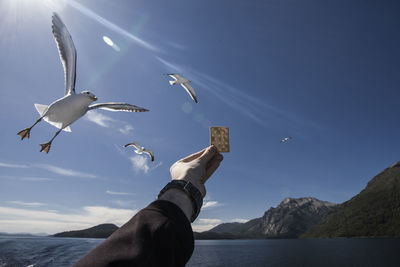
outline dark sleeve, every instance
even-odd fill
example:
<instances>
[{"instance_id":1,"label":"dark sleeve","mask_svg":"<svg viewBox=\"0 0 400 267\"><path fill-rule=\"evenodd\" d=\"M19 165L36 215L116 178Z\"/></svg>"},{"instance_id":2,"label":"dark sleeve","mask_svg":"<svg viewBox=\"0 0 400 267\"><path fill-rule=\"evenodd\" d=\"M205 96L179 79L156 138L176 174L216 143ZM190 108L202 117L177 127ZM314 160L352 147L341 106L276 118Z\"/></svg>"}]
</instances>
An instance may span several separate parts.
<instances>
[{"instance_id":1,"label":"dark sleeve","mask_svg":"<svg viewBox=\"0 0 400 267\"><path fill-rule=\"evenodd\" d=\"M144 209L139 212L129 221L98 246L87 254L78 262L74 265L75 267L88 266L175 266L184 266L192 254L194 247L194 243L193 232L189 221L181 209L173 203L163 200L157 200Z\"/></svg>"}]
</instances>

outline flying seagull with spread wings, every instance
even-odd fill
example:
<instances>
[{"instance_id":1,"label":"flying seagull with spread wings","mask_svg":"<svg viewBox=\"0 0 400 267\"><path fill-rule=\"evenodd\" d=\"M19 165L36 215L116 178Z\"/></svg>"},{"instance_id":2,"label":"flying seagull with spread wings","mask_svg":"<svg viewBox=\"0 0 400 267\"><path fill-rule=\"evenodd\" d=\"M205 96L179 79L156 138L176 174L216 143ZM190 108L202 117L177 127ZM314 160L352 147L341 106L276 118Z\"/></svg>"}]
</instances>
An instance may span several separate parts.
<instances>
[{"instance_id":1,"label":"flying seagull with spread wings","mask_svg":"<svg viewBox=\"0 0 400 267\"><path fill-rule=\"evenodd\" d=\"M198 102L195 92L193 88L189 83L191 81L184 78L178 74L165 74L167 75L174 79L173 81L169 81L170 85L179 84L183 87L194 101L195 103L199 103Z\"/></svg>"},{"instance_id":2,"label":"flying seagull with spread wings","mask_svg":"<svg viewBox=\"0 0 400 267\"><path fill-rule=\"evenodd\" d=\"M151 161L154 161L154 155L152 151L147 149L146 149L137 143L135 142L131 142L133 143L129 143L124 146L125 147L133 146L135 149L134 153L140 154L145 153L149 155L151 159Z\"/></svg>"},{"instance_id":3,"label":"flying seagull with spread wings","mask_svg":"<svg viewBox=\"0 0 400 267\"><path fill-rule=\"evenodd\" d=\"M63 97L55 101L48 106L39 104L34 105L41 117L31 126L17 133L22 139L30 137L30 130L43 119L50 124L59 129L48 143L41 144L41 151L49 152L52 142L59 133L63 130L68 132L72 131L69 126L74 122L86 114L88 110L101 109L115 111L140 112L144 112L149 110L130 104L113 102L105 103L91 104L98 99L94 94L88 91L83 91L78 94L75 91L76 69L76 63L77 53L72 39L65 25L60 18L55 12L52 17L52 30L58 49L64 71L65 85L65 93Z\"/></svg>"},{"instance_id":4,"label":"flying seagull with spread wings","mask_svg":"<svg viewBox=\"0 0 400 267\"><path fill-rule=\"evenodd\" d=\"M286 137L280 140L280 143L283 143L288 141L293 138L290 136L288 137Z\"/></svg>"}]
</instances>

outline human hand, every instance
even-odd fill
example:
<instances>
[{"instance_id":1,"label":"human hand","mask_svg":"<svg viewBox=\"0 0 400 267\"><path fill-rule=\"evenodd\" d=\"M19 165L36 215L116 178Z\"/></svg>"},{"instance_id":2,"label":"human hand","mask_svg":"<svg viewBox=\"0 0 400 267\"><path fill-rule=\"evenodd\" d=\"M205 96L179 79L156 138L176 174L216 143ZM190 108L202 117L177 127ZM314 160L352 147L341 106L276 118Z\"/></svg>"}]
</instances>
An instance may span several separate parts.
<instances>
[{"instance_id":1,"label":"human hand","mask_svg":"<svg viewBox=\"0 0 400 267\"><path fill-rule=\"evenodd\" d=\"M198 188L204 198L206 194L205 183L215 171L219 167L220 163L223 159L223 157L218 151L216 147L212 145L198 152L179 160L172 165L170 169L172 180L183 180L188 181Z\"/></svg>"}]
</instances>

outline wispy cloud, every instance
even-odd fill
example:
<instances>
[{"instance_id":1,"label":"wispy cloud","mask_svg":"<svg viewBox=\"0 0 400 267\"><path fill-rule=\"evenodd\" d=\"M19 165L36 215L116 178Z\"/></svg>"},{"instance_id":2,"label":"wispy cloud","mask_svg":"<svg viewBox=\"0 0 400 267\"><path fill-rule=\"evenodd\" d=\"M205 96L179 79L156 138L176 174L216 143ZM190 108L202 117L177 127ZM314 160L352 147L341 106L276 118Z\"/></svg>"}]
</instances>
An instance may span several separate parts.
<instances>
[{"instance_id":1,"label":"wispy cloud","mask_svg":"<svg viewBox=\"0 0 400 267\"><path fill-rule=\"evenodd\" d=\"M216 207L223 205L217 201L204 201L203 204L202 209L208 209Z\"/></svg>"},{"instance_id":2,"label":"wispy cloud","mask_svg":"<svg viewBox=\"0 0 400 267\"><path fill-rule=\"evenodd\" d=\"M161 161L159 162L155 165L150 168L151 171L163 165L163 162Z\"/></svg>"},{"instance_id":3,"label":"wispy cloud","mask_svg":"<svg viewBox=\"0 0 400 267\"><path fill-rule=\"evenodd\" d=\"M120 127L119 130L121 133L126 135L130 133L134 129L132 125L128 124L124 125L121 129Z\"/></svg>"},{"instance_id":4,"label":"wispy cloud","mask_svg":"<svg viewBox=\"0 0 400 267\"><path fill-rule=\"evenodd\" d=\"M86 116L85 118L90 121L102 127L108 128L111 127L111 123L116 121L116 120L101 113L96 111L89 111Z\"/></svg>"},{"instance_id":5,"label":"wispy cloud","mask_svg":"<svg viewBox=\"0 0 400 267\"><path fill-rule=\"evenodd\" d=\"M181 50L187 50L187 47L183 45L173 41L166 41L166 44L176 49Z\"/></svg>"},{"instance_id":6,"label":"wispy cloud","mask_svg":"<svg viewBox=\"0 0 400 267\"><path fill-rule=\"evenodd\" d=\"M0 178L3 179L18 180L22 181L39 182L50 181L55 179L50 178L40 177L26 177L16 176L4 175L0 175Z\"/></svg>"},{"instance_id":7,"label":"wispy cloud","mask_svg":"<svg viewBox=\"0 0 400 267\"><path fill-rule=\"evenodd\" d=\"M149 165L148 164L148 158L144 156L136 155L131 157L130 156L130 160L132 164L133 169L138 172L141 171L145 173L148 173L150 169Z\"/></svg>"},{"instance_id":8,"label":"wispy cloud","mask_svg":"<svg viewBox=\"0 0 400 267\"><path fill-rule=\"evenodd\" d=\"M257 99L257 98L245 93L240 90L209 75L193 70L189 67L181 66L178 64L170 62L160 57L155 58L164 64L167 68L178 72L182 72L182 70L185 70L185 74L187 74L192 82L200 86L201 88L206 90L215 95L218 99L237 111L238 111L247 117L260 124L263 124L263 119L262 117L264 112L259 108L266 106L263 102Z\"/></svg>"},{"instance_id":9,"label":"wispy cloud","mask_svg":"<svg viewBox=\"0 0 400 267\"><path fill-rule=\"evenodd\" d=\"M12 164L0 162L0 167L11 168L29 168L29 166L27 165L16 164Z\"/></svg>"},{"instance_id":10,"label":"wispy cloud","mask_svg":"<svg viewBox=\"0 0 400 267\"><path fill-rule=\"evenodd\" d=\"M21 201L15 200L17 201L6 201L6 203L11 204L23 206L30 207L40 207L44 205L45 205L45 204L37 202L27 202Z\"/></svg>"},{"instance_id":11,"label":"wispy cloud","mask_svg":"<svg viewBox=\"0 0 400 267\"><path fill-rule=\"evenodd\" d=\"M163 59L160 57L156 56L156 59L162 63L167 67L169 71L178 72L182 72L183 68L180 66L176 64L174 64L168 61Z\"/></svg>"},{"instance_id":12,"label":"wispy cloud","mask_svg":"<svg viewBox=\"0 0 400 267\"><path fill-rule=\"evenodd\" d=\"M133 193L124 192L120 192L114 191L106 190L106 193L112 195L133 195Z\"/></svg>"},{"instance_id":13,"label":"wispy cloud","mask_svg":"<svg viewBox=\"0 0 400 267\"><path fill-rule=\"evenodd\" d=\"M232 222L245 223L249 221L249 219L246 219L236 218L229 221Z\"/></svg>"},{"instance_id":14,"label":"wispy cloud","mask_svg":"<svg viewBox=\"0 0 400 267\"><path fill-rule=\"evenodd\" d=\"M219 219L206 219L202 218L204 219L198 219L192 226L193 230L197 232L201 232L209 230L214 227L223 222Z\"/></svg>"},{"instance_id":15,"label":"wispy cloud","mask_svg":"<svg viewBox=\"0 0 400 267\"><path fill-rule=\"evenodd\" d=\"M136 172L142 172L147 173L154 170L159 167L163 165L163 162L161 161L156 164L151 162L147 156L135 155L131 157L129 157L132 165L132 169Z\"/></svg>"},{"instance_id":16,"label":"wispy cloud","mask_svg":"<svg viewBox=\"0 0 400 267\"><path fill-rule=\"evenodd\" d=\"M138 210L126 209L119 209L102 206L85 206L74 211L62 213L55 211L50 211L34 210L26 208L19 208L0 206L0 230L11 233L25 232L34 233L46 233L51 234L62 231L83 229L104 223L113 223L119 226L128 221Z\"/></svg>"},{"instance_id":17,"label":"wispy cloud","mask_svg":"<svg viewBox=\"0 0 400 267\"><path fill-rule=\"evenodd\" d=\"M134 202L130 200L120 200L116 199L118 200L113 200L110 202L121 207L132 207L134 204Z\"/></svg>"},{"instance_id":18,"label":"wispy cloud","mask_svg":"<svg viewBox=\"0 0 400 267\"><path fill-rule=\"evenodd\" d=\"M97 176L93 174L77 171L71 169L67 169L59 167L53 165L45 164L36 164L35 167L43 169L53 173L65 176L79 177L90 178L96 178Z\"/></svg>"},{"instance_id":19,"label":"wispy cloud","mask_svg":"<svg viewBox=\"0 0 400 267\"><path fill-rule=\"evenodd\" d=\"M184 69L184 75L192 81L195 87L206 90L211 94L212 94L219 100L234 110L240 113L254 122L262 126L265 126L267 121L272 119L281 121L289 121L293 128L296 125L305 125L317 129L321 129L321 126L314 122L304 118L299 117L297 114L287 111L275 105L271 104L266 101L261 99L255 95L249 94L245 90L241 90L230 84L217 78L197 70L195 70L188 66L183 66L166 60L160 57L156 57L168 70L182 73Z\"/></svg>"},{"instance_id":20,"label":"wispy cloud","mask_svg":"<svg viewBox=\"0 0 400 267\"><path fill-rule=\"evenodd\" d=\"M70 0L66 2L71 6L86 16L96 21L102 25L115 32L123 36L124 36L133 41L139 45L149 50L154 51L159 51L159 49L153 45L134 35L122 28L110 21L99 15L93 11L81 4L74 0Z\"/></svg>"},{"instance_id":21,"label":"wispy cloud","mask_svg":"<svg viewBox=\"0 0 400 267\"><path fill-rule=\"evenodd\" d=\"M218 224L222 223L222 220L218 219L199 219L199 224Z\"/></svg>"},{"instance_id":22,"label":"wispy cloud","mask_svg":"<svg viewBox=\"0 0 400 267\"><path fill-rule=\"evenodd\" d=\"M89 111L86 116L85 115L86 120L90 121L102 127L109 128L114 128L118 129L119 132L126 135L132 132L133 128L133 126L126 122L114 119L101 113L97 111Z\"/></svg>"},{"instance_id":23,"label":"wispy cloud","mask_svg":"<svg viewBox=\"0 0 400 267\"><path fill-rule=\"evenodd\" d=\"M78 177L91 178L96 178L97 176L93 174L78 171L70 169L63 168L56 166L48 164L17 164L1 163L0 161L0 167L11 168L18 168L22 169L31 168L36 168L43 169L50 172L61 175L66 176ZM31 181L39 181L50 180L50 178L30 177L21 177L22 180Z\"/></svg>"},{"instance_id":24,"label":"wispy cloud","mask_svg":"<svg viewBox=\"0 0 400 267\"><path fill-rule=\"evenodd\" d=\"M39 182L50 181L55 179L50 178L40 177L39 177L21 177L20 179L24 181Z\"/></svg>"}]
</instances>

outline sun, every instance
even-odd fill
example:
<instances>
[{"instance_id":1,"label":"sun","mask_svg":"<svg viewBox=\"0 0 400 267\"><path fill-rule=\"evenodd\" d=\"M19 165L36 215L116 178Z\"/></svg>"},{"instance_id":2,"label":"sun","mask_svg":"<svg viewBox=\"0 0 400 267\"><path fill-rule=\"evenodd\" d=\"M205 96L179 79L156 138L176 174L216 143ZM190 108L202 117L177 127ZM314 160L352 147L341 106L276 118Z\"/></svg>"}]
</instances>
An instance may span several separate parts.
<instances>
[{"instance_id":1,"label":"sun","mask_svg":"<svg viewBox=\"0 0 400 267\"><path fill-rule=\"evenodd\" d=\"M67 0L0 0L0 37L0 43L6 47L13 47L15 42L17 42L17 36L24 33L27 28L34 28L36 23L43 17L51 17L52 12L61 12L67 5Z\"/></svg>"},{"instance_id":2,"label":"sun","mask_svg":"<svg viewBox=\"0 0 400 267\"><path fill-rule=\"evenodd\" d=\"M25 15L35 13L38 11L42 11L46 10L54 11L58 12L63 10L67 4L67 0L2 0L0 3L1 11L2 11L8 14L11 13L11 15Z\"/></svg>"}]
</instances>

